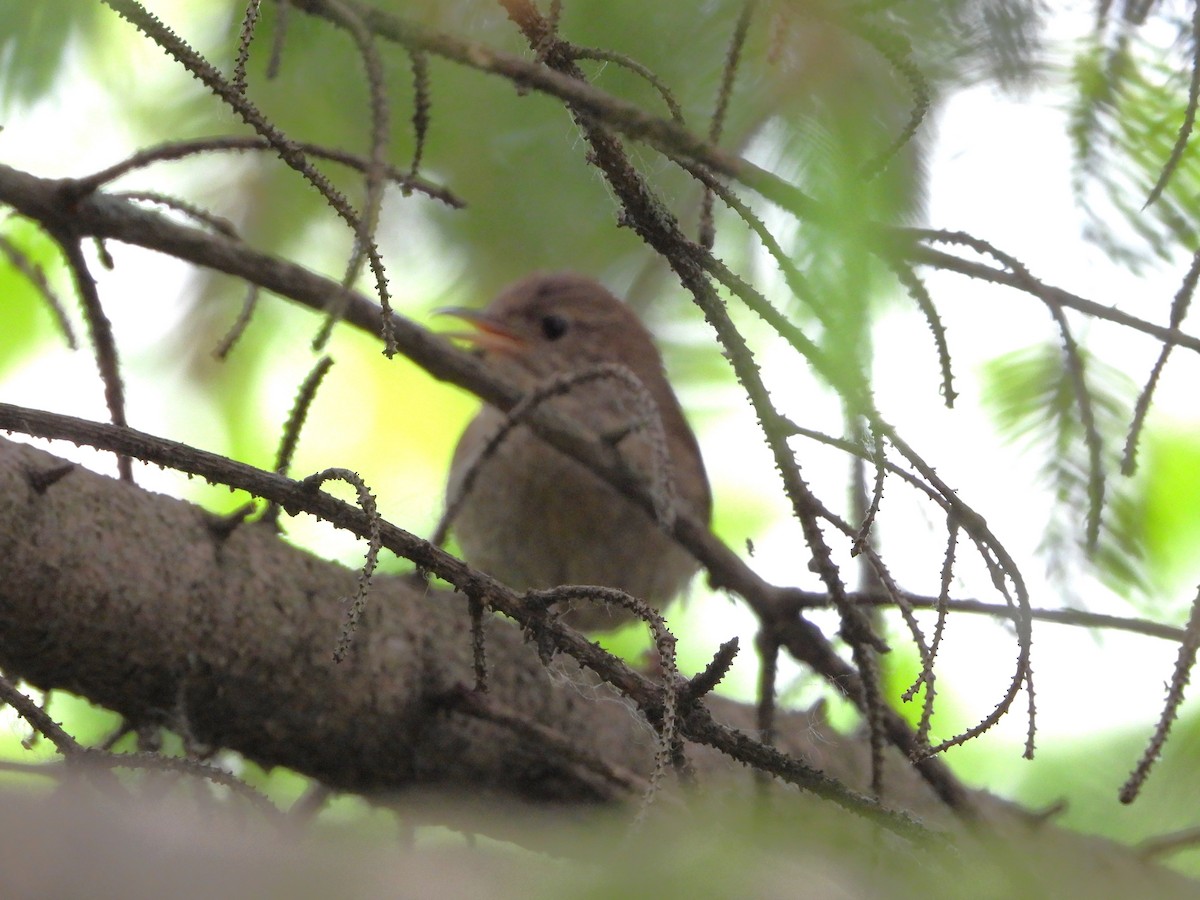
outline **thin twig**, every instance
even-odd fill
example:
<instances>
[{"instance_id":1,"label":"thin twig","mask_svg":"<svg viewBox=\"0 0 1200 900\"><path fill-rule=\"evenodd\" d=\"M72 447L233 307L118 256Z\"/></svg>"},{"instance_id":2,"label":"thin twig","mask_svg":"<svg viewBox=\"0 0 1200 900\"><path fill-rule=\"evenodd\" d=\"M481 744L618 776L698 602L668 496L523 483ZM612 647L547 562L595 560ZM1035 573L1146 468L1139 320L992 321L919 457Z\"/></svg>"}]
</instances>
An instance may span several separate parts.
<instances>
[{"instance_id":1,"label":"thin twig","mask_svg":"<svg viewBox=\"0 0 1200 900\"><path fill-rule=\"evenodd\" d=\"M235 66L231 83L234 89L244 95L247 87L246 70L251 44L260 12L261 0L249 0L239 32L238 48L235 58Z\"/></svg>"},{"instance_id":2,"label":"thin twig","mask_svg":"<svg viewBox=\"0 0 1200 900\"><path fill-rule=\"evenodd\" d=\"M169 56L183 66L232 109L261 136L267 140L283 161L300 174L324 197L329 205L350 227L357 237L365 233L360 216L342 194L334 188L327 178L313 167L301 149L293 142L227 81L213 65L135 0L102 0L109 6L162 48ZM388 310L387 278L376 246L371 242L365 247L376 281L376 292L384 311Z\"/></svg>"},{"instance_id":3,"label":"thin twig","mask_svg":"<svg viewBox=\"0 0 1200 900\"><path fill-rule=\"evenodd\" d=\"M49 283L42 266L31 259L6 237L0 234L0 253L4 254L12 266L26 278L50 308L69 349L76 350L78 346L74 331L63 304Z\"/></svg>"},{"instance_id":4,"label":"thin twig","mask_svg":"<svg viewBox=\"0 0 1200 900\"><path fill-rule=\"evenodd\" d=\"M750 24L757 5L756 0L744 0L738 19L727 50L715 107L709 124L708 141L713 146L719 145L726 118L733 87ZM712 216L713 208L713 192L711 188L705 188L700 215L699 244L711 250L716 239Z\"/></svg>"},{"instance_id":5,"label":"thin twig","mask_svg":"<svg viewBox=\"0 0 1200 900\"><path fill-rule=\"evenodd\" d=\"M1188 145L1193 129L1200 99L1200 3L1193 3L1193 11L1190 36L1192 45L1191 74L1188 92L1188 98L1180 128L1170 154L1162 169L1145 202L1143 209L1151 205L1160 197L1178 166Z\"/></svg>"},{"instance_id":6,"label":"thin twig","mask_svg":"<svg viewBox=\"0 0 1200 900\"><path fill-rule=\"evenodd\" d=\"M1183 701L1186 687L1200 647L1200 591L1192 605L1190 615L1178 653L1174 670L1168 689L1166 701L1156 728L1139 762L1119 792L1120 802L1127 804L1132 803L1137 797L1152 768L1158 759Z\"/></svg>"},{"instance_id":7,"label":"thin twig","mask_svg":"<svg viewBox=\"0 0 1200 900\"><path fill-rule=\"evenodd\" d=\"M309 411L323 380L333 365L332 358L325 356L318 360L302 382L292 408L284 425L276 457L274 469L280 474L288 475L299 440L300 433L307 418ZM273 526L278 523L279 507L274 504L269 504L263 515L263 521Z\"/></svg>"},{"instance_id":8,"label":"thin twig","mask_svg":"<svg viewBox=\"0 0 1200 900\"><path fill-rule=\"evenodd\" d=\"M106 403L112 423L120 427L127 426L123 380L121 376L119 357L111 325L101 302L96 282L90 271L78 237L68 234L53 234L63 252L74 279L87 324L97 366L103 384ZM120 480L132 483L133 479L131 458L119 454L116 459Z\"/></svg>"},{"instance_id":9,"label":"thin twig","mask_svg":"<svg viewBox=\"0 0 1200 900\"><path fill-rule=\"evenodd\" d=\"M122 161L74 182L80 192L89 193L112 181L138 169L160 162L172 161L209 152L265 152L276 150L268 138L256 136L225 136L168 142L139 151ZM385 168L387 177L407 193L417 191L456 209L465 208L465 202L447 189L388 164ZM306 155L344 165L363 173L370 167L370 161L344 151L306 142L297 142L295 146Z\"/></svg>"},{"instance_id":10,"label":"thin twig","mask_svg":"<svg viewBox=\"0 0 1200 900\"><path fill-rule=\"evenodd\" d=\"M346 482L355 488L359 506L369 523L367 533L367 548L364 563L359 572L355 596L351 598L344 622L332 655L334 662L341 663L347 655L365 607L372 578L377 565L379 552L382 547L381 519L373 496L362 477L358 473L342 468L329 468L308 477L300 483L307 489L316 492L326 481L335 480Z\"/></svg>"},{"instance_id":11,"label":"thin twig","mask_svg":"<svg viewBox=\"0 0 1200 900\"><path fill-rule=\"evenodd\" d=\"M1169 342L1165 342L1141 392L1137 399L1122 458L1121 470L1124 475L1132 475L1136 470L1136 454L1145 420L1150 408L1154 392L1174 345ZM1177 331L1185 318L1200 277L1200 249L1193 254L1192 262L1173 300L1170 313L1170 328ZM1196 7L1200 11L1200 2Z\"/></svg>"}]
</instances>

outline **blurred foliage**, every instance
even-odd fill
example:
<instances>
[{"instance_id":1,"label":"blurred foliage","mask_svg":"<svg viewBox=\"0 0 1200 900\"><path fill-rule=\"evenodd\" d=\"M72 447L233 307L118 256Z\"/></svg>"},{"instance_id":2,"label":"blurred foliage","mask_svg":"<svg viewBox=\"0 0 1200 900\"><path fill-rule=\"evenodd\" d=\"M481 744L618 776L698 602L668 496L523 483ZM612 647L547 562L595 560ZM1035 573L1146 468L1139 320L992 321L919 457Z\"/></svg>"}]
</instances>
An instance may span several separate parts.
<instances>
[{"instance_id":1,"label":"blurred foliage","mask_svg":"<svg viewBox=\"0 0 1200 900\"><path fill-rule=\"evenodd\" d=\"M72 39L88 32L98 19L106 17L106 11L97 3L81 3L76 0L39 0L35 3L24 0L0 0L0 81L0 110L10 110L15 106L29 104L46 95L53 89L61 73Z\"/></svg>"},{"instance_id":2,"label":"blurred foliage","mask_svg":"<svg viewBox=\"0 0 1200 900\"><path fill-rule=\"evenodd\" d=\"M1173 725L1172 736L1138 799L1128 806L1121 805L1116 793L1143 751L1150 732L1133 728L1105 736L1105 753L1097 754L1095 740L1082 736L1076 740L1062 740L1043 748L1038 760L1016 787L1015 796L1034 808L1048 807L1069 797L1068 803L1055 821L1063 826L1133 844L1149 838L1191 828L1196 826L1195 774L1200 766L1200 712L1193 706ZM1167 857L1175 868L1200 879L1200 847ZM1162 669L1165 678L1169 662Z\"/></svg>"},{"instance_id":3,"label":"blurred foliage","mask_svg":"<svg viewBox=\"0 0 1200 900\"><path fill-rule=\"evenodd\" d=\"M444 829L397 830L377 811L378 828L363 829L364 809L347 820L317 821L317 829L285 828L246 809L202 803L179 792L164 797L160 791L125 802L69 782L54 803L9 792L2 797L7 832L27 831L59 853L29 852L15 834L5 860L10 884L33 884L43 896L213 897L372 898L383 896L437 896L572 900L630 897L880 898L923 900L930 897L993 900L1082 896L1099 900L1145 896L1165 900L1194 897L1194 886L1103 843L1042 827L964 830L953 842L892 840L867 822L809 796L776 805L732 797L692 798L685 816L654 811L632 840L627 817L599 814L569 816L548 812L531 821L514 821L510 808L489 806L481 798L444 806L447 820L459 828L481 823L484 834L513 835L513 843Z\"/></svg>"},{"instance_id":4,"label":"blurred foliage","mask_svg":"<svg viewBox=\"0 0 1200 900\"><path fill-rule=\"evenodd\" d=\"M984 369L984 403L989 407L1001 433L1042 458L1041 478L1050 495L1051 509L1039 548L1046 561L1048 576L1068 601L1080 603L1076 577L1084 564L1110 588L1127 597L1146 595L1152 587L1146 561L1146 520L1144 491L1136 479L1109 476L1119 471L1117 453L1129 424L1137 387L1122 371L1082 349L1079 358L1102 453L1099 473L1094 469L1069 362L1060 345L1046 344L1022 349L991 361ZM1089 547L1087 524L1097 499L1101 499L1099 536L1094 547ZM1097 498L1096 477L1102 478L1103 488Z\"/></svg>"},{"instance_id":5,"label":"blurred foliage","mask_svg":"<svg viewBox=\"0 0 1200 900\"><path fill-rule=\"evenodd\" d=\"M1099 28L1079 49L1067 74L1051 71L1041 41L1042 3L1032 0L918 0L860 3L764 0L750 31L721 143L770 168L841 213L833 227L769 223L809 286L805 302L790 298L787 314L815 330L813 305L829 316L819 336L828 352L867 368L873 306L902 295L892 275L868 257L857 234L863 221L908 222L923 217L933 112L952 93L980 83L1018 91L1050 73L1070 80L1076 193L1091 218L1090 237L1131 266L1196 243L1200 169L1190 147L1161 199L1144 212L1140 209L1177 136L1188 80L1183 22L1169 21L1175 43L1170 56L1133 24ZM659 261L630 229L616 227L617 207L601 177L585 164L586 144L558 101L435 58L430 61L431 123L422 172L465 198L467 210L454 211L422 196L387 195L380 238L397 309L422 321L437 304L478 304L505 282L536 268L572 268L600 276L667 329L671 370L710 407L730 396L726 362L705 343L696 313ZM1083 528L1092 471L1061 347L1046 344L989 363L987 401L1003 433L1043 457L1042 476L1053 498L1042 546L1066 596L1081 565L1127 597L1139 596L1161 581L1193 577L1200 484L1200 443L1186 434L1149 433L1145 482L1108 477L1099 542L1089 557ZM243 125L184 71L96 1L0 0L0 96L10 140L24 110L41 99L71 108L60 77L69 65L85 71L121 113L106 129L126 131L139 148L184 137L248 133ZM266 300L226 363L210 354L241 308L243 288L225 277L197 274L189 283L188 310L167 337L132 361L132 368L157 387L165 370L178 376L167 434L268 467L295 390L316 357L305 353L321 317ZM382 500L384 515L418 531L432 523L453 439L475 403L403 361L386 362L373 338L339 331L330 349L337 362L316 404L293 470L301 474L350 460ZM118 188L166 186L230 219L249 243L340 279L353 239L294 172L265 153L160 164L121 179ZM707 132L741 0L685 4L636 0L567 0L560 27L578 45L607 48L645 64L670 87L691 129ZM361 62L345 34L293 10L277 78L265 77L277 6L267 2L249 65L249 97L290 136L367 155L371 121ZM376 4L473 41L529 58L527 45L496 4L455 0ZM43 345L54 327L40 297L0 258L0 374ZM221 68L231 72L242 2L146 4ZM1087 382L1104 448L1121 446L1136 388L1112 366L1085 354ZM388 159L404 167L414 154L412 63L396 46L380 45L390 101ZM656 154L629 141L630 156L694 233L702 199L692 180ZM666 117L666 104L652 85L614 62L580 62L596 85ZM733 483L719 495L719 531L735 547L769 515L765 504ZM745 271L766 268L751 235L718 202L718 250ZM362 547L301 522L288 522L292 538L353 564ZM0 230L57 278L54 250L34 228L6 220ZM303 789L294 776L245 769L253 782L289 801ZM682 882L712 892L711 867L699 876L665 867L654 889L675 894ZM83 737L111 728L63 702L53 707ZM730 863L729 885L738 887L750 851L721 855L704 846L689 854ZM321 166L356 205L362 203L362 180L346 170ZM196 485L188 493L225 512L246 498ZM906 686L916 660L911 656L888 670L890 697ZM80 140L75 175L109 165ZM1082 746L1061 775L1091 771L1096 756ZM1080 801L1078 822L1112 812ZM943 715L960 718L959 701L947 690ZM626 890L645 893L643 873L630 871ZM1114 457L1105 450L1104 472L1115 472Z\"/></svg>"},{"instance_id":6,"label":"blurred foliage","mask_svg":"<svg viewBox=\"0 0 1200 900\"><path fill-rule=\"evenodd\" d=\"M1014 0L981 6L971 1L854 5L774 0L759 5L733 86L722 143L761 158L846 215L843 229L793 229L789 251L811 282L813 300L834 313L820 339L832 357L864 365L870 354L869 305L894 292L891 276L868 259L855 232L863 218L892 221L918 216L924 197L925 105L966 84L987 78L1006 86L1025 84L1039 66L1039 4ZM571 268L599 275L666 322L698 318L657 259L630 230L614 227L617 209L602 180L584 164L580 133L558 101L436 58L429 61L431 118L424 172L467 200L467 211L454 211L420 195L387 197L380 237L397 309L419 318L441 302L477 304L507 281L536 268ZM47 0L45 4L23 5L11 21L39 25L9 31L10 63L76 60L110 97L138 146L199 136L247 133L236 117L169 58L100 4ZM209 357L241 304L243 288L224 277L198 273L191 282L190 312L163 345L163 358L182 368L225 431L226 451L262 463L289 402L278 394L268 410L246 385L281 372L281 362L319 318L262 302L241 346L220 366ZM267 154L220 155L152 166L122 178L116 188L172 188L233 222L247 242L340 278L353 238L291 170ZM270 43L277 32L276 3L265 3L249 63L250 98L289 136L367 155L371 125L362 64L347 36L312 16L290 14L277 77L267 78ZM576 0L565 5L560 26L571 42L621 53L649 67L671 90L690 127L704 133L717 99L740 0L716 0L694 15L687 5L631 0ZM528 45L495 3L412 1L382 8L507 52L528 57ZM242 3L200 5L161 1L148 7L224 71L231 71ZM402 167L413 155L413 65L402 49L380 44L389 101L389 159ZM694 229L701 196L689 177L631 142L631 156L685 223ZM666 105L653 85L615 62L580 62L598 86L666 116ZM696 347L700 330L690 340L673 342L669 364L679 378L729 383L722 358ZM757 241L720 207L722 256L752 264ZM43 77L7 97L10 106L54 96L54 79ZM362 202L361 179L350 171L321 166L356 205ZM360 380L352 407L366 414L373 389ZM80 148L78 175L116 160L92 158ZM395 367L382 378L409 399L423 395L397 384ZM206 491L222 511L241 501ZM310 362L289 367L297 384ZM788 313L812 320L795 302ZM418 420L438 414L412 409Z\"/></svg>"},{"instance_id":7,"label":"blurred foliage","mask_svg":"<svg viewBox=\"0 0 1200 900\"><path fill-rule=\"evenodd\" d=\"M65 305L75 301L62 293L64 268L56 245L29 222L17 219L0 222L0 240L22 259L23 266L15 264L4 248L0 246L0 296L3 300L4 327L0 329L0 377L40 349L52 335L61 341L65 341L57 320L40 288L23 268L27 266L41 272L49 288L55 291L59 303Z\"/></svg>"},{"instance_id":8,"label":"blurred foliage","mask_svg":"<svg viewBox=\"0 0 1200 900\"><path fill-rule=\"evenodd\" d=\"M1031 0L979 4L966 0L854 5L774 0L759 5L734 83L722 143L768 160L773 167L845 215L844 228L795 230L789 251L810 280L812 300L837 313L820 340L833 358L864 363L870 357L869 305L894 292L891 278L868 260L855 231L864 218L888 221L918 217L924 199L927 103L984 78L1005 86L1025 85L1040 66L1040 6ZM558 101L435 58L430 61L431 121L424 174L449 186L469 204L464 214L422 197L390 197L380 238L399 309L417 315L439 300L424 284L452 285L453 302L475 303L531 269L572 267L628 286L631 303L669 307L672 318L695 315L657 257L628 229L615 228L617 208L601 179L584 164L580 134ZM39 24L9 31L10 61L61 62L71 32L81 36L72 46L119 106L123 120L141 146L196 136L247 132L233 115L160 51L100 5L57 0L32 5L3 0L21 9L13 21ZM684 3L645 4L639 0L576 0L564 6L560 28L573 43L620 53L647 66L671 90L690 127L703 134L716 104L730 38L742 0L716 0L694 15ZM250 97L289 136L367 154L370 130L369 100L353 42L322 21L299 13L289 16L278 76L265 76L276 27L276 3L264 3L249 70ZM120 187L160 186L168 169L184 193L232 220L251 244L290 256L303 246L306 265L339 278L353 236L331 225L321 199L288 168L265 153L163 164L124 178ZM383 8L489 46L527 57L529 48L496 3L412 1ZM224 71L231 70L242 3L195 4L164 2L149 7ZM380 45L389 100L389 159L403 166L413 153L411 61L398 47ZM689 229L694 229L701 196L689 176L630 143L631 155ZM197 278L195 313L180 325L181 343L196 349L215 339L213 294L238 303L241 289L217 279ZM664 100L646 80L613 62L580 62L598 86L666 116ZM757 242L720 208L725 258L750 258ZM209 393L233 423L253 419L242 392L216 389ZM321 166L355 204L363 199L358 176L332 166ZM42 76L12 98L28 103L55 90L52 78ZM719 358L704 353L706 379L729 378ZM80 174L105 162L81 156ZM201 365L197 377L224 380Z\"/></svg>"},{"instance_id":9,"label":"blurred foliage","mask_svg":"<svg viewBox=\"0 0 1200 900\"><path fill-rule=\"evenodd\" d=\"M982 5L966 0L854 6L777 0L761 4L733 90L724 143L743 149L770 123L778 125L780 168L804 170L803 185L855 218L893 219L919 209L924 176L919 163L923 139L910 143L881 175L864 182L861 168L887 151L913 115L912 86L902 73L920 72L932 99L971 80L992 77L1006 84L1024 83L1038 66L1038 3L1013 0ZM432 124L425 156L429 176L444 180L471 205L467 216L415 199L458 255L452 265L474 289L487 293L533 268L570 266L599 274L629 274L651 264L652 255L631 232L613 227L616 209L603 184L582 162L578 131L555 99L515 90L505 81L435 59L431 61ZM50 92L69 34L86 26L103 39L80 42L84 56L147 143L204 134L245 132L231 113L100 4L65 0L0 0L13 9L5 35L9 98L29 102ZM561 27L573 43L616 51L644 64L671 88L690 126L703 133L713 109L740 0L716 0L695 16L684 3L645 4L637 0L576 0L565 5ZM275 3L265 3L249 74L252 99L290 136L366 153L369 130L368 101L360 63L350 41L316 18L290 15L278 78L264 76L275 25ZM280 250L319 214L321 200L281 163L257 156L223 198L221 213L241 223L249 240ZM511 53L528 54L527 45L496 4L413 2L384 8ZM241 3L182 4L161 2L149 6L226 72L231 68ZM383 48L390 103L390 158L402 165L413 153L411 62L396 47ZM685 221L693 221L700 197L689 177L632 147L634 156ZM644 80L612 62L583 62L599 86L666 116L663 100ZM360 185L330 170L354 200ZM139 63L135 83L131 55Z\"/></svg>"},{"instance_id":10,"label":"blurred foliage","mask_svg":"<svg viewBox=\"0 0 1200 900\"><path fill-rule=\"evenodd\" d=\"M899 714L915 729L922 716L925 692L924 687L914 693L913 698L906 702L901 698L915 684L923 668L919 653L909 638L907 626L896 616L888 623L887 638L891 649L886 658L887 665L882 667L882 695ZM952 683L937 682L934 709L931 719L931 733L949 737L975 724L979 717L970 718L967 700L956 693ZM935 613L930 612L919 618L927 634L932 634Z\"/></svg>"},{"instance_id":11,"label":"blurred foliage","mask_svg":"<svg viewBox=\"0 0 1200 900\"><path fill-rule=\"evenodd\" d=\"M1095 31L1077 52L1071 73L1070 129L1075 159L1073 186L1079 204L1088 217L1085 234L1107 253L1137 271L1151 255L1166 260L1180 247L1196 247L1200 205L1200 152L1194 139L1188 143L1160 197L1145 205L1169 158L1183 126L1192 66L1191 22L1167 12L1153 19L1157 29L1124 21Z\"/></svg>"},{"instance_id":12,"label":"blurred foliage","mask_svg":"<svg viewBox=\"0 0 1200 900\"><path fill-rule=\"evenodd\" d=\"M1200 564L1195 549L1200 543L1200 517L1195 513L1200 507L1200 437L1193 426L1158 427L1148 434L1145 497L1145 537L1148 563L1165 595L1191 598L1200 575ZM1187 615L1180 610L1172 610L1181 625Z\"/></svg>"}]
</instances>

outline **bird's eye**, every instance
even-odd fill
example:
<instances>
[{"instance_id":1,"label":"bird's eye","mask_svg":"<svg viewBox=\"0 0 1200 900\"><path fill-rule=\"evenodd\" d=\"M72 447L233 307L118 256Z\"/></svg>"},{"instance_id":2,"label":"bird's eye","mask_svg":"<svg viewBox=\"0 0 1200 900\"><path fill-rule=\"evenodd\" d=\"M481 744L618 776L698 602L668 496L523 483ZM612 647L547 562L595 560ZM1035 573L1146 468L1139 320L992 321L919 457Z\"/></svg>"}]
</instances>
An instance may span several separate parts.
<instances>
[{"instance_id":1,"label":"bird's eye","mask_svg":"<svg viewBox=\"0 0 1200 900\"><path fill-rule=\"evenodd\" d=\"M560 316L553 314L547 314L541 318L540 323L541 330L545 338L549 340L554 341L562 337L568 329L568 324L567 320Z\"/></svg>"}]
</instances>

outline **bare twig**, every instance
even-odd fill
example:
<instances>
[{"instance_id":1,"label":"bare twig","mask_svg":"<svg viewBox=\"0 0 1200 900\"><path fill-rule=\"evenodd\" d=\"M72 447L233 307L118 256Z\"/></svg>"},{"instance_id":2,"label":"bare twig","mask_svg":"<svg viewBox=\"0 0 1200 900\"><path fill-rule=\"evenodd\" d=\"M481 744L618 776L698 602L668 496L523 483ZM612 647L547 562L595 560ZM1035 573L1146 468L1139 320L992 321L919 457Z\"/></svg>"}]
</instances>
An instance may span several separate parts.
<instances>
[{"instance_id":1,"label":"bare twig","mask_svg":"<svg viewBox=\"0 0 1200 900\"><path fill-rule=\"evenodd\" d=\"M1200 99L1200 4L1193 4L1193 11L1190 34L1192 47L1191 72L1187 102L1180 128L1169 157L1162 167L1159 176L1148 195L1143 208L1150 206L1160 197L1177 168L1188 145L1193 129Z\"/></svg>"},{"instance_id":2,"label":"bare twig","mask_svg":"<svg viewBox=\"0 0 1200 900\"><path fill-rule=\"evenodd\" d=\"M335 480L346 482L356 489L359 506L368 521L366 558L359 574L356 594L350 601L345 620L333 653L333 660L340 663L344 660L349 650L366 604L367 596L382 544L381 519L376 506L375 499L361 476L349 470L338 468L330 468L310 476L300 483L307 489L316 492L326 481Z\"/></svg>"},{"instance_id":3,"label":"bare twig","mask_svg":"<svg viewBox=\"0 0 1200 900\"><path fill-rule=\"evenodd\" d=\"M1150 741L1137 765L1119 792L1119 799L1126 804L1133 802L1137 797L1151 769L1159 757L1180 708L1200 644L1200 591L1192 605L1190 616L1178 654L1173 675L1168 687L1166 703Z\"/></svg>"},{"instance_id":4,"label":"bare twig","mask_svg":"<svg viewBox=\"0 0 1200 900\"><path fill-rule=\"evenodd\" d=\"M28 280L50 308L69 348L74 351L78 346L74 331L61 301L49 283L41 266L32 260L7 238L0 234L0 252L9 260L10 264Z\"/></svg>"},{"instance_id":5,"label":"bare twig","mask_svg":"<svg viewBox=\"0 0 1200 900\"><path fill-rule=\"evenodd\" d=\"M1124 450L1121 469L1123 474L1132 475L1136 470L1136 453L1145 419L1149 411L1154 392L1174 345L1165 341L1136 403ZM1176 331L1183 322L1200 278L1200 249L1193 256L1191 264L1173 300L1170 313L1170 328Z\"/></svg>"},{"instance_id":6,"label":"bare twig","mask_svg":"<svg viewBox=\"0 0 1200 900\"><path fill-rule=\"evenodd\" d=\"M95 280L90 271L78 237L69 233L56 234L52 232L59 243L73 276L87 323L97 366L104 388L105 398L111 421L118 426L126 426L125 398L118 351L110 322L103 308ZM117 455L118 474L123 481L133 482L131 459L127 456Z\"/></svg>"}]
</instances>

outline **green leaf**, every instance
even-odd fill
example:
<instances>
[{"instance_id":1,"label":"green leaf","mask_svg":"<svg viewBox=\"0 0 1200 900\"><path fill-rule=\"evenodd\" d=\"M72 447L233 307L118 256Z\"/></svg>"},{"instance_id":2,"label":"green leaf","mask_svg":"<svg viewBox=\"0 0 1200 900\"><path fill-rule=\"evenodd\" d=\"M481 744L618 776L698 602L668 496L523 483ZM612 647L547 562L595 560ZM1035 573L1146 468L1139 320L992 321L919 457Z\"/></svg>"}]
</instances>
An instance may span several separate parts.
<instances>
[{"instance_id":1,"label":"green leaf","mask_svg":"<svg viewBox=\"0 0 1200 900\"><path fill-rule=\"evenodd\" d=\"M1136 269L1153 257L1167 259L1178 245L1194 246L1198 237L1195 224L1200 218L1200 148L1194 138L1185 148L1161 196L1147 207L1146 201L1171 153L1184 118L1192 63L1173 49L1167 52L1135 31L1119 30L1116 34L1095 34L1076 55L1069 77L1075 95L1070 107L1070 131L1074 156L1073 191L1087 218L1086 236L1115 258ZM1179 46L1190 47L1191 38L1179 41Z\"/></svg>"}]
</instances>

